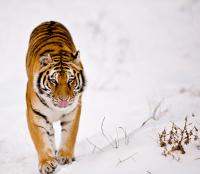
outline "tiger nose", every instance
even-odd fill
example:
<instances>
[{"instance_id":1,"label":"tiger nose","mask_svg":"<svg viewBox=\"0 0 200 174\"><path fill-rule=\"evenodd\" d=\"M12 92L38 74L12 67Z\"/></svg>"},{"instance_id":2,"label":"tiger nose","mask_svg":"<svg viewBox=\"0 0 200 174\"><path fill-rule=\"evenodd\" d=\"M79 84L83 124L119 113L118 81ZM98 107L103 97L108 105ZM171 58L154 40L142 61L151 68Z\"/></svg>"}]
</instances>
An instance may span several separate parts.
<instances>
[{"instance_id":1,"label":"tiger nose","mask_svg":"<svg viewBox=\"0 0 200 174\"><path fill-rule=\"evenodd\" d=\"M69 97L65 96L60 96L59 99L63 101L65 101L69 100Z\"/></svg>"}]
</instances>

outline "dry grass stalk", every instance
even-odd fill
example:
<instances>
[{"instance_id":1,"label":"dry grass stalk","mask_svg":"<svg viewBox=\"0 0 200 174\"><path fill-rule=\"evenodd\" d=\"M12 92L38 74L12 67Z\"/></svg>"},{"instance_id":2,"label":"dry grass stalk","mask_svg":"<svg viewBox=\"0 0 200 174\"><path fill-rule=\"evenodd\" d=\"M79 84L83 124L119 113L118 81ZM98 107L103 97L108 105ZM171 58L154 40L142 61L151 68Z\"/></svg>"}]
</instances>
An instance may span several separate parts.
<instances>
[{"instance_id":1,"label":"dry grass stalk","mask_svg":"<svg viewBox=\"0 0 200 174\"><path fill-rule=\"evenodd\" d=\"M103 136L113 148L118 148L118 142L116 138L115 139L111 138L113 137L109 135L108 137L107 135L104 131L103 124L104 126L105 117L104 117L101 124L101 132Z\"/></svg>"},{"instance_id":2,"label":"dry grass stalk","mask_svg":"<svg viewBox=\"0 0 200 174\"><path fill-rule=\"evenodd\" d=\"M146 171L146 173L151 174L153 174L149 171Z\"/></svg>"},{"instance_id":3,"label":"dry grass stalk","mask_svg":"<svg viewBox=\"0 0 200 174\"><path fill-rule=\"evenodd\" d=\"M122 163L130 159L133 159L133 155L134 156L137 154L135 153L123 159L119 159L117 164L116 167L120 165Z\"/></svg>"},{"instance_id":4,"label":"dry grass stalk","mask_svg":"<svg viewBox=\"0 0 200 174\"><path fill-rule=\"evenodd\" d=\"M93 147L92 153L93 153L97 150L96 149L103 152L102 148L101 148L92 142L87 138L85 139L89 142L88 143L92 145Z\"/></svg>"},{"instance_id":5,"label":"dry grass stalk","mask_svg":"<svg viewBox=\"0 0 200 174\"><path fill-rule=\"evenodd\" d=\"M121 130L122 130L122 131L124 135L125 146L126 145L128 145L129 141L129 137L127 133L126 129L120 126L116 128L116 137L114 138L110 135L106 134L103 127L105 121L105 117L104 117L101 124L101 132L103 136L109 144L112 144L110 145L114 148L119 148L119 142L120 140L118 134L119 132L117 131Z\"/></svg>"},{"instance_id":6,"label":"dry grass stalk","mask_svg":"<svg viewBox=\"0 0 200 174\"><path fill-rule=\"evenodd\" d=\"M165 110L161 112L160 109L162 104L164 100L163 98L159 103L158 101L158 103L155 107L151 112L151 114L149 118L142 123L141 127L142 127L148 123L146 122L149 122L151 120L158 120L159 118L160 117L164 115L168 112L168 109L165 109Z\"/></svg>"}]
</instances>

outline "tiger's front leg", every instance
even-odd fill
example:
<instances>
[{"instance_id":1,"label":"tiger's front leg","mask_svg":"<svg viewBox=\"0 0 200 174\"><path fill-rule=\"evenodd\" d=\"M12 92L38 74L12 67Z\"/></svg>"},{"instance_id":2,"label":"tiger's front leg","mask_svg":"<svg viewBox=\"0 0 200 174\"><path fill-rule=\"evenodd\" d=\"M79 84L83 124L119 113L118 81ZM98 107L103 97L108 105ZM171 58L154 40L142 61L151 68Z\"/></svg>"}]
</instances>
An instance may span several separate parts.
<instances>
[{"instance_id":1,"label":"tiger's front leg","mask_svg":"<svg viewBox=\"0 0 200 174\"><path fill-rule=\"evenodd\" d=\"M59 150L57 154L57 159L59 163L60 164L62 165L70 163L75 160L74 155L74 151L77 134L78 130L80 117L81 109L81 105L79 104L75 110L71 113L70 114L68 118L68 115L67 115L61 118L60 121L62 129L61 130L61 142ZM69 117L72 117L72 119L69 119Z\"/></svg>"},{"instance_id":2,"label":"tiger's front leg","mask_svg":"<svg viewBox=\"0 0 200 174\"><path fill-rule=\"evenodd\" d=\"M57 167L58 164L55 157L55 148L54 135L54 131L52 123L49 122L46 117L38 111L33 109L31 109L28 110L27 115L28 124L30 133L35 146L38 154L39 164L39 169L41 174L50 174L54 172Z\"/></svg>"}]
</instances>

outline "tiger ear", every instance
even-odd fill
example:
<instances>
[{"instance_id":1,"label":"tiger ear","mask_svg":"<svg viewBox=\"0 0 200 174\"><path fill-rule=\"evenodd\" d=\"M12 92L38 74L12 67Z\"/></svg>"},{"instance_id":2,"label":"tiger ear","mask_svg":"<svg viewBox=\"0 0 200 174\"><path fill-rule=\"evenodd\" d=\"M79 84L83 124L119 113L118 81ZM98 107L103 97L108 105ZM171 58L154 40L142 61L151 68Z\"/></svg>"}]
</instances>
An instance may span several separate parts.
<instances>
[{"instance_id":1,"label":"tiger ear","mask_svg":"<svg viewBox=\"0 0 200 174\"><path fill-rule=\"evenodd\" d=\"M74 53L72 53L72 57L75 59L73 60L78 59L79 61L80 57L80 51L79 50Z\"/></svg>"},{"instance_id":2,"label":"tiger ear","mask_svg":"<svg viewBox=\"0 0 200 174\"><path fill-rule=\"evenodd\" d=\"M41 65L41 67L43 67L50 63L52 59L51 58L50 54L42 56L39 60Z\"/></svg>"}]
</instances>

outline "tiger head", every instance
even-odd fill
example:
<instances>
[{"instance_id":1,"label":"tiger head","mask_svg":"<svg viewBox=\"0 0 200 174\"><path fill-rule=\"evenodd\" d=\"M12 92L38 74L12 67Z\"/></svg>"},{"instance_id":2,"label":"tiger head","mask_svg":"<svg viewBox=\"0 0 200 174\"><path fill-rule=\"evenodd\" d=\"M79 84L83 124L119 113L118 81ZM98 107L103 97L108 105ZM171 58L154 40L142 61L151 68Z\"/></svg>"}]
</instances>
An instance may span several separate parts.
<instances>
[{"instance_id":1,"label":"tiger head","mask_svg":"<svg viewBox=\"0 0 200 174\"><path fill-rule=\"evenodd\" d=\"M76 101L83 91L85 86L85 80L82 66L78 57L79 57L79 52L76 52L75 56L73 53L74 60L69 61L63 58L51 58L50 54L41 57L40 60L40 69L36 79L36 84L37 92L41 98L49 104L52 105L57 108L66 108L74 103L75 99Z\"/></svg>"}]
</instances>

